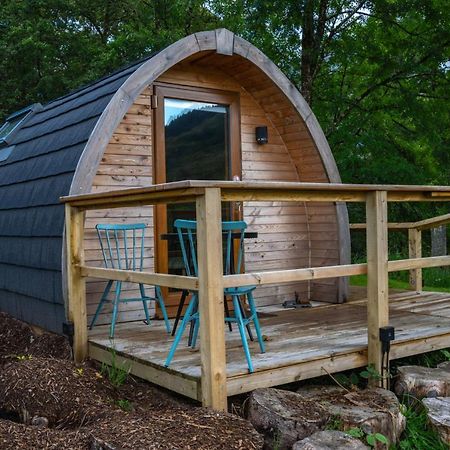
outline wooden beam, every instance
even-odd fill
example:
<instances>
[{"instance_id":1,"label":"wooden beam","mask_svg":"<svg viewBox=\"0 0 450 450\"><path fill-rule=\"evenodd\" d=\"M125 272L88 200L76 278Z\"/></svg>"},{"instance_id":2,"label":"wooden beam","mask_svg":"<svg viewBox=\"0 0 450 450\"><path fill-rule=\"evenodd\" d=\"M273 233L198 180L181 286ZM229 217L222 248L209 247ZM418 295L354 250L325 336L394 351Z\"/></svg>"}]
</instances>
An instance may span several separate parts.
<instances>
[{"instance_id":1,"label":"wooden beam","mask_svg":"<svg viewBox=\"0 0 450 450\"><path fill-rule=\"evenodd\" d=\"M450 265L450 256L439 256L437 257L430 257L410 259L391 261L388 264L388 271L391 272L406 270L410 270L420 268L441 267Z\"/></svg>"},{"instance_id":2,"label":"wooden beam","mask_svg":"<svg viewBox=\"0 0 450 450\"><path fill-rule=\"evenodd\" d=\"M404 231L414 226L414 222L406 222L402 223L388 223L388 228L389 230L398 231ZM366 230L367 225L365 224L367 223L352 223L354 224L350 224L350 229L353 230Z\"/></svg>"},{"instance_id":3,"label":"wooden beam","mask_svg":"<svg viewBox=\"0 0 450 450\"><path fill-rule=\"evenodd\" d=\"M80 362L86 358L88 353L87 319L86 306L86 286L85 279L81 274L80 267L84 262L84 251L83 247L84 239L84 212L67 204L65 208L66 214L65 220L66 228L67 260L68 317L68 319L74 324L73 351L75 362Z\"/></svg>"},{"instance_id":4,"label":"wooden beam","mask_svg":"<svg viewBox=\"0 0 450 450\"><path fill-rule=\"evenodd\" d=\"M61 201L84 210L97 209L106 209L149 205L163 203L183 203L196 200L197 195L203 194L203 188L190 188L169 190L167 191L161 190L142 192L140 187L136 189L112 191L99 194L88 194L77 196L62 197Z\"/></svg>"},{"instance_id":5,"label":"wooden beam","mask_svg":"<svg viewBox=\"0 0 450 450\"><path fill-rule=\"evenodd\" d=\"M272 271L224 276L224 287L234 287L250 285L260 285L273 284L329 278L364 274L367 273L367 264L355 264L351 265L329 266L310 268Z\"/></svg>"},{"instance_id":6,"label":"wooden beam","mask_svg":"<svg viewBox=\"0 0 450 450\"><path fill-rule=\"evenodd\" d=\"M250 187L243 189L239 188L235 189L230 188L222 189L222 201L273 201L312 202L363 202L365 199L365 192L359 191L348 191L344 190L340 191L335 190L331 191L325 190L321 191L309 190L302 190L300 185L297 189L288 190L284 189L282 190L275 187L272 189L253 189Z\"/></svg>"},{"instance_id":7,"label":"wooden beam","mask_svg":"<svg viewBox=\"0 0 450 450\"><path fill-rule=\"evenodd\" d=\"M409 257L410 259L421 258L422 256L422 233L419 229L415 228L408 229L408 239ZM410 270L409 275L409 285L411 290L420 291L423 289L422 268L416 268Z\"/></svg>"},{"instance_id":8,"label":"wooden beam","mask_svg":"<svg viewBox=\"0 0 450 450\"><path fill-rule=\"evenodd\" d=\"M450 222L450 214L446 214L444 215L443 215L420 221L414 223L413 226L415 228L422 231L428 229L434 228L443 225L449 224Z\"/></svg>"},{"instance_id":9,"label":"wooden beam","mask_svg":"<svg viewBox=\"0 0 450 450\"><path fill-rule=\"evenodd\" d=\"M203 197L198 198L196 203L197 219L198 276L199 286L200 342L202 373L201 389L203 405L218 410L227 411L226 370L225 338L224 331L223 274L221 215L221 194L219 188L207 188Z\"/></svg>"},{"instance_id":10,"label":"wooden beam","mask_svg":"<svg viewBox=\"0 0 450 450\"><path fill-rule=\"evenodd\" d=\"M366 208L367 236L368 283L367 288L368 340L368 364L372 366L378 373L382 373L381 348L381 343L379 337L379 329L384 326L388 326L389 320L388 281L388 250L387 207L387 191L376 191L367 194Z\"/></svg>"},{"instance_id":11,"label":"wooden beam","mask_svg":"<svg viewBox=\"0 0 450 450\"><path fill-rule=\"evenodd\" d=\"M83 277L89 277L110 280L116 280L128 282L141 283L151 285L156 285L178 289L198 290L198 278L193 277L182 276L167 274L143 272L128 270L110 269L86 266L80 266L80 272Z\"/></svg>"}]
</instances>

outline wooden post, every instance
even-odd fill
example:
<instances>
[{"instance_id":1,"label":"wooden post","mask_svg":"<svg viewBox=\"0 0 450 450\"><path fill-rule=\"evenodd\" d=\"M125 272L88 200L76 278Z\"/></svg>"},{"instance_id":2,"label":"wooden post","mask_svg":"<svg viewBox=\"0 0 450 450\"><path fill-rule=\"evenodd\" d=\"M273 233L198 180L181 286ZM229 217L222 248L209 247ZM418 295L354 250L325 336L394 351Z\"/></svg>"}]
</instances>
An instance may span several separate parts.
<instances>
[{"instance_id":1,"label":"wooden post","mask_svg":"<svg viewBox=\"0 0 450 450\"><path fill-rule=\"evenodd\" d=\"M408 231L409 258L422 258L422 231L418 229L414 228L410 228ZM409 283L410 289L417 291L422 291L423 287L422 268L418 268L416 269L411 269L409 273Z\"/></svg>"},{"instance_id":2,"label":"wooden post","mask_svg":"<svg viewBox=\"0 0 450 450\"><path fill-rule=\"evenodd\" d=\"M367 194L366 205L368 281L367 290L368 338L368 364L374 368L380 374L382 370L381 351L381 343L379 337L379 331L380 327L387 326L389 321L388 282L388 239L387 216L387 191L375 191Z\"/></svg>"},{"instance_id":3,"label":"wooden post","mask_svg":"<svg viewBox=\"0 0 450 450\"><path fill-rule=\"evenodd\" d=\"M223 267L221 219L221 191L217 188L205 188L205 194L197 199L197 232L199 293L200 333L200 342L202 373L201 380L202 401L203 405L218 410L227 411L225 338L224 331Z\"/></svg>"},{"instance_id":4,"label":"wooden post","mask_svg":"<svg viewBox=\"0 0 450 450\"><path fill-rule=\"evenodd\" d=\"M87 320L86 303L86 287L85 278L81 276L79 265L84 265L84 220L85 212L73 207L66 203L66 214L65 218L66 228L67 258L68 310L68 317L74 326L73 352L75 362L80 362L87 357L88 351Z\"/></svg>"}]
</instances>

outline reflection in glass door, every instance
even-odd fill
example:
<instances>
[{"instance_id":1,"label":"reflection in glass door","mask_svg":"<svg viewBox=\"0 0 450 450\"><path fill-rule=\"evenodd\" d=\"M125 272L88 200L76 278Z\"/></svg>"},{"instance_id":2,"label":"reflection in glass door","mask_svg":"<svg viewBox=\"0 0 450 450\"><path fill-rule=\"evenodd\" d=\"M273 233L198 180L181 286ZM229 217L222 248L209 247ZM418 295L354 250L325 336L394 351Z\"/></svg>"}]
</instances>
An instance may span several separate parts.
<instances>
[{"instance_id":1,"label":"reflection in glass door","mask_svg":"<svg viewBox=\"0 0 450 450\"><path fill-rule=\"evenodd\" d=\"M155 123L156 137L156 168L155 179L156 183L186 180L231 180L235 175L240 176L240 158L235 158L239 153L239 141L237 95L207 91L191 91L177 88L161 86L156 88L158 99L158 106ZM158 235L174 233L173 224L177 218L195 220L195 203L185 203L157 207L157 271L175 274L183 274L183 264L178 242L176 238L169 238L164 244ZM230 204L225 204L222 211L223 220L230 220L232 216Z\"/></svg>"}]
</instances>

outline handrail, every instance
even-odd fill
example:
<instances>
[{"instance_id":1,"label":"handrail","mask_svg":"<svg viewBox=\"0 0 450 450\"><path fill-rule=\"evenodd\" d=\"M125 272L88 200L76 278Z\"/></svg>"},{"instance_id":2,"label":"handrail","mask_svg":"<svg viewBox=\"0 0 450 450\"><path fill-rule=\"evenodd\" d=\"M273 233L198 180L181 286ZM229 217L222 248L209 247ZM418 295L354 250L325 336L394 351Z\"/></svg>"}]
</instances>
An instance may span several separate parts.
<instances>
[{"instance_id":1,"label":"handrail","mask_svg":"<svg viewBox=\"0 0 450 450\"><path fill-rule=\"evenodd\" d=\"M421 258L421 232L434 224L449 223L450 215L407 224L387 224L387 204L391 201L450 201L450 186L418 186L348 185L309 183L185 181L147 187L61 198L66 210L68 315L74 326L74 357L78 362L88 355L86 296L86 277L134 281L197 290L199 298L202 377L201 391L204 405L219 409L226 409L226 370L223 295L224 286L235 287L247 284L276 284L294 281L342 277L364 273L368 274L367 299L368 361L381 373L381 343L379 339L379 328L389 325L388 271L410 270L414 277L412 284L416 289L421 289L421 267L450 266L450 256ZM352 202L366 203L366 223L358 229L367 228L367 263L285 270L224 276L222 264L221 223L221 205L223 201ZM85 211L96 209L105 209L188 201L196 201L198 230L198 277L188 277L176 275L97 268L86 265L84 258L84 227ZM388 229L407 229L409 234L410 259L388 262Z\"/></svg>"},{"instance_id":2,"label":"handrail","mask_svg":"<svg viewBox=\"0 0 450 450\"><path fill-rule=\"evenodd\" d=\"M409 249L409 259L421 258L422 254L422 231L435 228L441 226L450 224L450 213L414 222L394 223L388 223L387 226L388 230L393 231L408 231ZM421 291L423 288L423 281L422 270L423 266L417 266L410 269L409 284L411 290ZM350 225L350 229L357 231L366 230L368 224L364 223L354 223Z\"/></svg>"},{"instance_id":3,"label":"handrail","mask_svg":"<svg viewBox=\"0 0 450 450\"><path fill-rule=\"evenodd\" d=\"M444 225L450 224L450 213L414 222L409 222L395 223L397 222L388 223L387 225L389 230L400 230L417 229L421 231L437 227ZM350 223L350 229L355 230L362 230L366 229L366 223Z\"/></svg>"}]
</instances>

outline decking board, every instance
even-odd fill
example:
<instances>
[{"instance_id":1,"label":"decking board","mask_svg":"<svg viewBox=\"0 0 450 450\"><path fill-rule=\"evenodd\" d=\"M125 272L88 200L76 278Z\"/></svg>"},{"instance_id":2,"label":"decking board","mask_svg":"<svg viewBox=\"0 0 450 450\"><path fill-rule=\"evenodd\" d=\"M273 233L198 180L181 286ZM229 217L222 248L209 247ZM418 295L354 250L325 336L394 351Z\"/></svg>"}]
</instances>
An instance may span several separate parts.
<instances>
[{"instance_id":1,"label":"decking board","mask_svg":"<svg viewBox=\"0 0 450 450\"><path fill-rule=\"evenodd\" d=\"M255 374L248 373L238 331L235 326L232 332L226 331L228 396L248 391L258 387L276 385L338 371L364 366L367 362L367 315L366 300L357 300L346 304L318 306L312 308L292 310L260 309L263 334L267 337L265 354L260 354L257 342L250 343ZM173 338L167 335L160 321L153 321L150 326L140 322L117 325L114 345L118 355L133 362L132 372L141 377L175 391L196 399L200 398L200 353L198 349L192 350L186 346L187 332L176 353L169 370L163 366ZM407 356L450 346L450 294L427 292L398 292L390 295L390 324L395 327L396 337L391 350L392 359ZM108 326L97 326L90 334L90 357L104 361L107 357L107 349L113 345L108 339Z\"/></svg>"}]
</instances>

